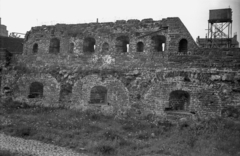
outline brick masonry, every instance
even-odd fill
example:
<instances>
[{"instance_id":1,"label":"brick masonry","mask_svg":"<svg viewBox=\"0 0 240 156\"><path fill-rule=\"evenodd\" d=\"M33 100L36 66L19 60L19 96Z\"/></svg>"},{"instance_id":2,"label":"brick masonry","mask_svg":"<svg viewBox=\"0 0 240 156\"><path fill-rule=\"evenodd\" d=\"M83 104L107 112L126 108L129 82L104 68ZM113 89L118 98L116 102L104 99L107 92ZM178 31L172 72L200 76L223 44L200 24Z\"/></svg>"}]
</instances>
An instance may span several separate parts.
<instances>
[{"instance_id":1,"label":"brick masonry","mask_svg":"<svg viewBox=\"0 0 240 156\"><path fill-rule=\"evenodd\" d=\"M168 18L157 21L151 19L137 20L119 20L115 22L103 23L73 24L75 25L59 24L52 26L33 27L27 34L25 38L23 54L19 57L11 70L2 72L2 93L5 86L9 86L12 90L12 95L16 98L22 97L31 104L35 103L50 106L62 106L73 109L80 109L99 108L105 111L110 111L114 112L131 108L132 105L140 105L146 111L156 112L161 115L164 115L165 109L169 107L169 102L170 94L174 91L185 91L189 96L189 103L185 111L194 112L203 116L209 114L209 115L220 114L222 108L228 105L236 106L240 104L240 49L202 49L198 47L189 32L180 19L176 18ZM91 90L95 86L101 86L107 89L106 101L101 104L90 104ZM35 81L40 82L44 85L44 94L43 98L28 99L29 89L30 84ZM153 37L162 39L164 50L156 52L156 41ZM187 41L186 51L179 51L180 41L183 39ZM143 42L143 52L137 52L137 42ZM127 52L119 52L120 47L128 46ZM60 44L51 42L53 38L58 40ZM57 50L53 53L48 52L50 48ZM168 29L158 30L168 25ZM58 101L63 96L65 100ZM61 94L63 89L67 93ZM91 50L85 51L90 46ZM120 37L123 41L118 41Z\"/></svg>"}]
</instances>

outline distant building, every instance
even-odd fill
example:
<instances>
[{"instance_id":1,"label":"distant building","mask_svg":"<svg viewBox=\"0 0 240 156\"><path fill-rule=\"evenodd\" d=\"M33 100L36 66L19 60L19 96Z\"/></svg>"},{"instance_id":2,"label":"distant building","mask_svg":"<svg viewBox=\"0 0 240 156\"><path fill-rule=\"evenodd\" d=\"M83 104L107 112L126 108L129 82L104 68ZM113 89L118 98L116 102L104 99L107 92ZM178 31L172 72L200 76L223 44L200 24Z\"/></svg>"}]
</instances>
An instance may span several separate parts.
<instances>
[{"instance_id":1,"label":"distant building","mask_svg":"<svg viewBox=\"0 0 240 156\"><path fill-rule=\"evenodd\" d=\"M13 54L22 54L23 50L23 45L24 39L22 38L15 38L3 36L0 36L0 48L5 49L6 49Z\"/></svg>"},{"instance_id":2,"label":"distant building","mask_svg":"<svg viewBox=\"0 0 240 156\"><path fill-rule=\"evenodd\" d=\"M10 64L12 60L12 56L20 54L22 54L23 49L23 45L24 39L22 38L18 38L8 37L8 33L7 28L5 25L1 25L1 17L0 19L0 70L3 65L6 66Z\"/></svg>"},{"instance_id":3,"label":"distant building","mask_svg":"<svg viewBox=\"0 0 240 156\"><path fill-rule=\"evenodd\" d=\"M1 24L1 17L0 20L0 36L8 36L8 33L7 26Z\"/></svg>"},{"instance_id":4,"label":"distant building","mask_svg":"<svg viewBox=\"0 0 240 156\"><path fill-rule=\"evenodd\" d=\"M198 38L196 40L197 43L200 47L205 48L239 48L239 42L237 40L237 34L235 34L233 38L215 38L211 39L209 38L200 38L198 35Z\"/></svg>"},{"instance_id":5,"label":"distant building","mask_svg":"<svg viewBox=\"0 0 240 156\"><path fill-rule=\"evenodd\" d=\"M13 54L22 54L23 48L23 44L24 40L23 38L19 38L13 37L8 36L8 32L6 28L8 28L4 25L1 25L1 17L0 20L0 49L2 49L2 52L4 48L4 51L7 51Z\"/></svg>"}]
</instances>

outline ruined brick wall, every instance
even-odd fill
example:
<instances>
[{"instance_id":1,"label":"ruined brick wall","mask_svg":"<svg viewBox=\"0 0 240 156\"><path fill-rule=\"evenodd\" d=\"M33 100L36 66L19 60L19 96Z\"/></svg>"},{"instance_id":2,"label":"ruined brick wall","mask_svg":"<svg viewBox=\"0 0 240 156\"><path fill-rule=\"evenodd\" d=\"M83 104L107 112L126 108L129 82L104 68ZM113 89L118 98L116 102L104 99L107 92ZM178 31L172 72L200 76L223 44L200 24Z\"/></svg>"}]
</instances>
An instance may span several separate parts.
<instances>
[{"instance_id":1,"label":"ruined brick wall","mask_svg":"<svg viewBox=\"0 0 240 156\"><path fill-rule=\"evenodd\" d=\"M6 75L2 80L5 85L15 84L16 87L14 97L23 96L31 103L38 101L45 103L49 106L62 106L74 109L80 109L97 108L114 112L123 109L129 109L133 105L138 105L145 111L154 112L164 116L166 110L172 105L171 101L177 100L188 103L184 107L184 111L194 112L203 116L207 114L213 115L221 113L221 109L227 105L240 105L239 93L240 77L239 71L240 63L240 49L202 49L197 46L190 34L179 18L168 18L158 21L153 21L152 19L136 20L120 20L113 23L96 23L69 25L63 24L58 24L54 26L48 26L34 27L26 35L23 54L18 60L18 65L15 67L16 75L14 80L8 79ZM43 85L43 95L38 92L36 94L42 98L28 98L30 91L30 85L34 82L38 82ZM171 95L176 92L184 93L184 96L179 95L173 100ZM168 29L158 30L167 26Z\"/></svg>"},{"instance_id":2,"label":"ruined brick wall","mask_svg":"<svg viewBox=\"0 0 240 156\"><path fill-rule=\"evenodd\" d=\"M117 68L119 66L132 65L140 62L145 63L147 59L151 59L154 51L154 40L151 38L158 35L165 37L165 50L155 54L161 59L161 64L165 62L169 52L177 53L179 41L185 38L188 42L188 51L193 51L197 46L189 33L179 18L170 18L159 21L154 21L150 19L141 21L137 20L117 21L114 23L96 23L72 25L67 25L61 24L54 26L50 26L34 27L28 34L24 49L24 55L29 55L23 59L34 65L49 65L53 64L73 66L80 64L84 67L88 68L104 61L110 56L115 61L113 65ZM118 37L126 37L129 45L129 52L126 53L118 52ZM87 53L83 51L84 47L84 39L88 38L92 38L96 41L94 45L95 49L95 53ZM60 42L60 46L58 54L56 55L49 54L50 42L52 38L57 38ZM143 52L136 52L136 46L138 42L142 42L144 44L144 48ZM146 35L158 30L160 26L165 26L169 26L168 30L160 31L151 35ZM104 43L107 43L109 47L107 51L102 50ZM37 53L33 53L33 48L36 43L38 47ZM74 46L71 53L71 42ZM147 36L141 38L142 34ZM139 60L139 56L144 59Z\"/></svg>"}]
</instances>

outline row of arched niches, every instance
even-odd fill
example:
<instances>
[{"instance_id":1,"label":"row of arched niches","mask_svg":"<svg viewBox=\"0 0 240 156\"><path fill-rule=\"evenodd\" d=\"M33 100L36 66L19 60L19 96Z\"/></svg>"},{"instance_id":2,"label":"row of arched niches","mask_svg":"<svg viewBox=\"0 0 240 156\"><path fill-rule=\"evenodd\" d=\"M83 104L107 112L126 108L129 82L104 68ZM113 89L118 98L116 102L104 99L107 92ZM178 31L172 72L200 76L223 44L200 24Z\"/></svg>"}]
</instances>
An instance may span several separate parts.
<instances>
[{"instance_id":1,"label":"row of arched niches","mask_svg":"<svg viewBox=\"0 0 240 156\"><path fill-rule=\"evenodd\" d=\"M189 105L190 105L190 95L187 91L179 90L175 90L171 92L169 98L169 106L164 109L166 110L187 110ZM108 90L105 86L97 85L95 86L93 86L90 91L90 98L88 102L88 104L98 104L96 105L108 104L107 93L108 95ZM34 81L36 82L32 82L29 87L29 91L28 98L34 99L35 98L41 99L44 95L44 85L40 82ZM60 93L60 97L59 102L60 102L65 98L63 97L72 93L72 88L68 88L68 90L61 90Z\"/></svg>"},{"instance_id":2,"label":"row of arched niches","mask_svg":"<svg viewBox=\"0 0 240 156\"><path fill-rule=\"evenodd\" d=\"M136 45L129 44L130 40L128 36L118 36L115 41L115 45L110 45L109 43L105 42L100 44L101 49L98 51L105 52L106 52L110 50L111 46L113 47L111 48L115 48L115 51L121 53L125 53L129 52L130 48L130 46L135 46L136 51L134 52L144 52L147 44L142 41L137 42ZM151 37L151 48L153 52L161 52L166 50L166 37L162 35L156 35ZM92 53L96 52L96 47L98 43L96 42L95 38L91 37L87 37L83 39L83 44L82 50L83 48L83 53L90 54L94 54ZM51 53L56 54L60 53L60 39L56 38L52 38L50 41L49 51L47 52ZM178 52L187 52L188 50L188 43L187 39L182 38L179 42L178 45ZM34 43L32 47L32 51L33 53L37 53L39 48L38 43ZM75 44L72 42L70 42L68 52L73 54L74 50Z\"/></svg>"}]
</instances>

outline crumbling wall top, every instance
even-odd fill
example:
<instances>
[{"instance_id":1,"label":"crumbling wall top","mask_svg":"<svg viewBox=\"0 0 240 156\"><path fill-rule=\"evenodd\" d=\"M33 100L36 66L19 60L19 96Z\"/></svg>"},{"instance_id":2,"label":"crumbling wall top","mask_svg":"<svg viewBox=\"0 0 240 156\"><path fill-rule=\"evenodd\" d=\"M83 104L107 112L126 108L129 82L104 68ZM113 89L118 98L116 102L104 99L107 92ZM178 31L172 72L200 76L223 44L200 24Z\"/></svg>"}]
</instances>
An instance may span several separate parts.
<instances>
[{"instance_id":1,"label":"crumbling wall top","mask_svg":"<svg viewBox=\"0 0 240 156\"><path fill-rule=\"evenodd\" d=\"M32 26L31 31L32 33L37 32L45 31L54 29L59 30L70 29L72 28L85 29L88 27L94 27L92 26L101 27L116 27L122 25L120 26L126 27L130 27L134 26L137 28L139 28L139 26L146 27L150 27L148 26L155 27L153 26L159 27L161 24L165 26L165 25L169 24L166 22L170 21L169 25L170 24L175 21L175 22L179 22L180 19L177 17L171 17L169 18L165 18L161 20L154 20L151 18L142 19L141 21L137 19L122 20L117 20L114 22L107 22L97 23L99 22L89 23L71 24L63 24L49 25L45 25L33 27Z\"/></svg>"}]
</instances>

